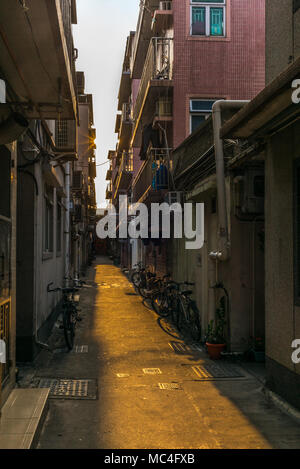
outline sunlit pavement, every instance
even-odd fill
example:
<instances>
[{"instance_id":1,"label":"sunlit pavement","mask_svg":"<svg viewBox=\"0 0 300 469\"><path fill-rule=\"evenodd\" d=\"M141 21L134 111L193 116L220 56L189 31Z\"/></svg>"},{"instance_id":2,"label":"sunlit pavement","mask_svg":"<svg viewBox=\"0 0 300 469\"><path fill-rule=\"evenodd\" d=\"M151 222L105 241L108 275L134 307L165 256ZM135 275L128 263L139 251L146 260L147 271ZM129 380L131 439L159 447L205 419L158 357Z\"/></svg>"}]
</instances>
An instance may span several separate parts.
<instances>
[{"instance_id":1,"label":"sunlit pavement","mask_svg":"<svg viewBox=\"0 0 300 469\"><path fill-rule=\"evenodd\" d=\"M188 347L170 330L165 331L166 325L158 323L156 314L144 305L121 270L105 259L99 259L89 271L87 287L81 291L81 304L83 321L79 325L75 343L80 346L88 345L88 353L54 353L46 368L41 364L38 376L97 380L98 391L96 400L83 400L51 399L49 413L40 439L39 448L142 449L174 449L285 448L300 448L300 426L271 404L267 403L261 390L262 384L243 370L243 377L213 380L204 380L194 367L209 362L206 354L193 347Z\"/></svg>"}]
</instances>

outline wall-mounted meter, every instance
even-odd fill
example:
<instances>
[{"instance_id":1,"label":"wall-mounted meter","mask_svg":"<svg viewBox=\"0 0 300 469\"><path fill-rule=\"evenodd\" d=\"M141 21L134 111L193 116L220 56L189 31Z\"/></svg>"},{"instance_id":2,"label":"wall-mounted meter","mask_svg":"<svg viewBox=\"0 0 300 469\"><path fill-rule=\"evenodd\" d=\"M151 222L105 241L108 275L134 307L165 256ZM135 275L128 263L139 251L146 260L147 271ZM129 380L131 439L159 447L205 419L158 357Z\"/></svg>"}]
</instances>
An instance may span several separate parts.
<instances>
[{"instance_id":1,"label":"wall-mounted meter","mask_svg":"<svg viewBox=\"0 0 300 469\"><path fill-rule=\"evenodd\" d=\"M6 85L4 80L0 79L0 104L5 104L6 102Z\"/></svg>"}]
</instances>

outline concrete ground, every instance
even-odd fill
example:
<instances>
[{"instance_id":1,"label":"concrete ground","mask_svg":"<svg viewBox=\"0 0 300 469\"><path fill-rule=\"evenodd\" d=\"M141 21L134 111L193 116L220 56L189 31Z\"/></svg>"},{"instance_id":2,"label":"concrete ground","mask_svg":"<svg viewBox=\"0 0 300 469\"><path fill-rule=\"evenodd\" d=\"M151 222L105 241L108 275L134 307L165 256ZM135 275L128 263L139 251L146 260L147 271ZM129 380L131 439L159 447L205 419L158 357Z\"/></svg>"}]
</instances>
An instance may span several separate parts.
<instances>
[{"instance_id":1,"label":"concrete ground","mask_svg":"<svg viewBox=\"0 0 300 469\"><path fill-rule=\"evenodd\" d=\"M71 400L51 399L49 412L37 447L56 449L64 448L113 449L175 449L300 448L300 427L271 403L267 402L262 391L262 383L250 374L243 379L202 381L192 367L210 361L204 352L191 349L175 353L171 345L185 344L164 321L159 322L157 317L141 300L120 270L105 259L99 259L89 271L87 288L81 290L81 304L83 321L79 325L76 337L76 345L89 345L88 353L43 353L45 358L40 361L34 373L38 376L68 378L88 378L98 380L98 400ZM162 374L144 374L145 368L159 368ZM178 389L160 389L159 382L175 385Z\"/></svg>"}]
</instances>

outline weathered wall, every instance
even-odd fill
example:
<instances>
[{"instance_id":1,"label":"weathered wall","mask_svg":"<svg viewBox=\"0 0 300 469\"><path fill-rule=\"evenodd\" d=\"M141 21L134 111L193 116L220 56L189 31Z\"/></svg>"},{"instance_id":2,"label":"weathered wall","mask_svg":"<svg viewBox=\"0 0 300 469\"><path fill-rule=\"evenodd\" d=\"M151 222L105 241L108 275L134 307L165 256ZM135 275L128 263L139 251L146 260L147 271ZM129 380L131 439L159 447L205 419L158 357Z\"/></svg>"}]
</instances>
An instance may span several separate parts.
<instances>
[{"instance_id":1,"label":"weathered wall","mask_svg":"<svg viewBox=\"0 0 300 469\"><path fill-rule=\"evenodd\" d=\"M294 305L293 227L293 159L299 157L300 133L300 124L299 123L275 136L269 141L266 163L266 297L266 347L268 379L271 388L283 395L300 408L299 390L300 380L300 365L293 364L291 358L291 344L294 339L300 338L300 308Z\"/></svg>"}]
</instances>

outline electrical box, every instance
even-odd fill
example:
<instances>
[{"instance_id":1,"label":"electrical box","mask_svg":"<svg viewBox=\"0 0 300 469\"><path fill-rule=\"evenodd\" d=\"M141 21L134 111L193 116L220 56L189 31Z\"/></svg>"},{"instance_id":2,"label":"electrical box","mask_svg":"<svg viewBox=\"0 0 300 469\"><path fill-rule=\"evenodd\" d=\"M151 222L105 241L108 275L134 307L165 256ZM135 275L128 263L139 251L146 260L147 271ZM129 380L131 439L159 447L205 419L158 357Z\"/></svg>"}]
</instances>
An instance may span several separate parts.
<instances>
[{"instance_id":1,"label":"electrical box","mask_svg":"<svg viewBox=\"0 0 300 469\"><path fill-rule=\"evenodd\" d=\"M244 175L242 179L243 184L242 185L243 187L241 201L241 209L242 213L247 214L264 214L265 184L264 169L260 168L247 168Z\"/></svg>"},{"instance_id":2,"label":"electrical box","mask_svg":"<svg viewBox=\"0 0 300 469\"><path fill-rule=\"evenodd\" d=\"M4 80L0 79L0 104L5 104L6 102L6 85Z\"/></svg>"}]
</instances>

